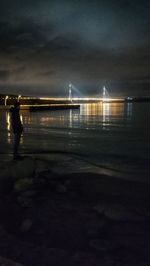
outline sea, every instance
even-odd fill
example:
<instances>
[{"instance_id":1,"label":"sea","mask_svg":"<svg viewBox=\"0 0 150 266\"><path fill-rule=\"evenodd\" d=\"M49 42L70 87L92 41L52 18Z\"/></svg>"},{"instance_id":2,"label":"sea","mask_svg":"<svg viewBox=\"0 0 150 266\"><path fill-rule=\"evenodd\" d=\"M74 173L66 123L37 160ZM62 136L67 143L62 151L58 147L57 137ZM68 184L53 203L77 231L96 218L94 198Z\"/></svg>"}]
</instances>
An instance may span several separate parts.
<instances>
[{"instance_id":1,"label":"sea","mask_svg":"<svg viewBox=\"0 0 150 266\"><path fill-rule=\"evenodd\" d=\"M81 104L79 109L61 110L39 111L33 112L20 110L20 114L24 129L23 134L21 138L20 149L21 154L28 155L41 154L60 154L66 156L72 156L80 161L84 161L96 167L103 169L109 174L114 173L118 176L127 176L145 180L149 180L150 172L150 103L133 102L127 103L111 103L102 102L98 103ZM1 158L11 159L12 155L13 136L11 128L11 120L9 111L4 111L0 110L0 154Z\"/></svg>"}]
</instances>

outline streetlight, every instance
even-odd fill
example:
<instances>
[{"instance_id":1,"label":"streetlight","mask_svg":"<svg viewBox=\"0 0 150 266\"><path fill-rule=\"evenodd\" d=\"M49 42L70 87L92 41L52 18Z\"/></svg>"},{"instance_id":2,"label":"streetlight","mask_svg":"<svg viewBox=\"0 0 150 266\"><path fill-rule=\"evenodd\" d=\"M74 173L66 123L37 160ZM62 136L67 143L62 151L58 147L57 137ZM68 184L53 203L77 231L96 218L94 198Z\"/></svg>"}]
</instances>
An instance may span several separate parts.
<instances>
[{"instance_id":1,"label":"streetlight","mask_svg":"<svg viewBox=\"0 0 150 266\"><path fill-rule=\"evenodd\" d=\"M20 100L21 96L22 95L18 95L18 102Z\"/></svg>"},{"instance_id":2,"label":"streetlight","mask_svg":"<svg viewBox=\"0 0 150 266\"><path fill-rule=\"evenodd\" d=\"M5 104L4 104L6 107L7 103L7 99L10 97L6 96L5 97Z\"/></svg>"}]
</instances>

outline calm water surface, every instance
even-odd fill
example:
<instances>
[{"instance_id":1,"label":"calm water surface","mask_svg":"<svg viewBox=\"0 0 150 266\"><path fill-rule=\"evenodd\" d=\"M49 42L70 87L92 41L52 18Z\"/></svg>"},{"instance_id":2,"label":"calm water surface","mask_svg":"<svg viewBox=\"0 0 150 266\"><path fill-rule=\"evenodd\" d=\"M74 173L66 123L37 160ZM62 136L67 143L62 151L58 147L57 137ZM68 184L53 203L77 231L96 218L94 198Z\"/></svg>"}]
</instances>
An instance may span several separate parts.
<instances>
[{"instance_id":1,"label":"calm water surface","mask_svg":"<svg viewBox=\"0 0 150 266\"><path fill-rule=\"evenodd\" d=\"M96 164L100 164L118 169L128 169L129 171L135 169L149 172L150 146L150 103L100 103L98 104L85 104L81 105L80 110L73 110L49 111L35 112L31 113L27 111L22 111L20 112L23 124L24 124L24 133L21 142L20 149L22 153L43 153L60 152L75 153L83 157ZM10 112L0 111L0 153L11 154L12 152L12 135L10 121Z\"/></svg>"}]
</instances>

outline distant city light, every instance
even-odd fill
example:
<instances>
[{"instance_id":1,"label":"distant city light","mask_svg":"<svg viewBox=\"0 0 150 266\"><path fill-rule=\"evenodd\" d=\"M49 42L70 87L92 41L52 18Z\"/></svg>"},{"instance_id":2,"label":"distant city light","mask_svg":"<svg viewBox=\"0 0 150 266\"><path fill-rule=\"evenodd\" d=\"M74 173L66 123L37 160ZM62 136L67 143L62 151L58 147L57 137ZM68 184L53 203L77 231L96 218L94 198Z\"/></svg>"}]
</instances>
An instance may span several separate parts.
<instances>
[{"instance_id":1,"label":"distant city light","mask_svg":"<svg viewBox=\"0 0 150 266\"><path fill-rule=\"evenodd\" d=\"M127 97L128 100L132 100L134 98L130 97Z\"/></svg>"}]
</instances>

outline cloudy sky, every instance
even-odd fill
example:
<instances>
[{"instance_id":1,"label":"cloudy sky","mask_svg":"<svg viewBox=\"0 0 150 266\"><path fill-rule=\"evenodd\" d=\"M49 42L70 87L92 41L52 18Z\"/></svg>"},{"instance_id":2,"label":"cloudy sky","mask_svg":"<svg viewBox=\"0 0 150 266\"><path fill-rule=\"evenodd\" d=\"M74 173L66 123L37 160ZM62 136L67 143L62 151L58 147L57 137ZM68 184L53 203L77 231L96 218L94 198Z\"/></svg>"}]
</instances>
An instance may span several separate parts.
<instances>
[{"instance_id":1,"label":"cloudy sky","mask_svg":"<svg viewBox=\"0 0 150 266\"><path fill-rule=\"evenodd\" d=\"M68 85L70 82L84 95L99 95L104 84L112 95L150 95L150 21L149 17L150 11L150 0L91 0L12 0L0 0L0 93L18 93L26 95L39 95L64 96L67 92Z\"/></svg>"}]
</instances>

